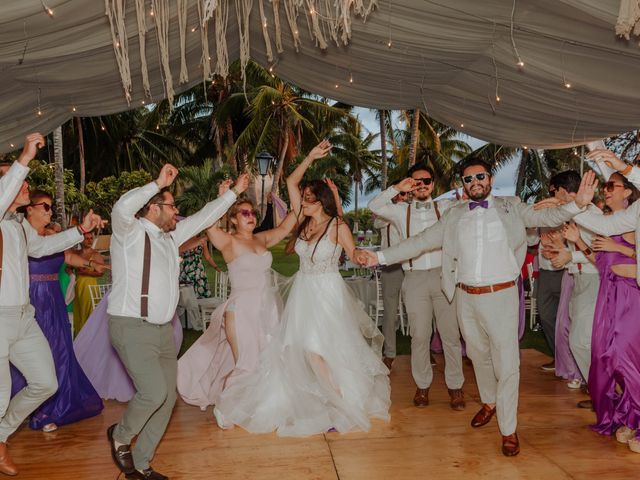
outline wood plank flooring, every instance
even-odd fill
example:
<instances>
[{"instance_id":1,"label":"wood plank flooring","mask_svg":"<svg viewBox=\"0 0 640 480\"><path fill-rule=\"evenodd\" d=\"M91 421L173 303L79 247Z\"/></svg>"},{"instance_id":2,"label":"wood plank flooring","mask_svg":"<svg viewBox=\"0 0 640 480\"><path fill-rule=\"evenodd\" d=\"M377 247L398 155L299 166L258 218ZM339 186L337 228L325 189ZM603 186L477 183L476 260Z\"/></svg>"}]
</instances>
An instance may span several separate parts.
<instances>
[{"instance_id":1,"label":"wood plank flooring","mask_svg":"<svg viewBox=\"0 0 640 480\"><path fill-rule=\"evenodd\" d=\"M596 419L593 412L577 409L575 403L585 398L583 394L566 388L566 383L538 368L549 359L535 350L522 350L519 420L519 433L522 453L514 458L505 458L500 452L500 435L495 421L480 429L472 429L468 423L479 407L479 398L471 365L465 362L467 409L463 413L450 410L443 378L443 357L439 355L430 395L431 405L423 410L413 407L412 400L415 387L410 374L409 356L398 357L391 375L392 391L391 422L375 421L370 432L346 434L332 433L299 439L279 438L275 435L252 435L239 428L223 432L216 427L210 410L203 412L179 401L166 434L152 465L173 480L247 479L258 480L321 480L488 479L535 479L552 480L596 478L600 480L640 478L640 455L632 453L614 439L595 434L586 427ZM57 480L78 479L116 480L119 473L111 462L105 429L120 418L124 405L117 402L107 402L103 415L61 428L57 432L46 434L23 427L10 440L10 452L20 469L19 479Z\"/></svg>"}]
</instances>

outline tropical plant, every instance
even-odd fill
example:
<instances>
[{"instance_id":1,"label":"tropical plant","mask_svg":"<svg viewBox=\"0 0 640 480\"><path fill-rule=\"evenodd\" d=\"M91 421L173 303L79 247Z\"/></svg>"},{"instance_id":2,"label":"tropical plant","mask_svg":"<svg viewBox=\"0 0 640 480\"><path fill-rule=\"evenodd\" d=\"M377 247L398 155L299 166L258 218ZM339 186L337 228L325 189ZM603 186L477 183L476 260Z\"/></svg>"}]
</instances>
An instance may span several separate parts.
<instances>
[{"instance_id":1,"label":"tropical plant","mask_svg":"<svg viewBox=\"0 0 640 480\"><path fill-rule=\"evenodd\" d=\"M190 166L181 168L178 178L180 184L184 186L182 193L176 197L176 203L182 215L190 215L203 208L205 204L215 199L218 195L218 187L219 183L231 174L231 167L228 165L221 170L215 171L213 159L206 159L202 165L198 166Z\"/></svg>"}]
</instances>

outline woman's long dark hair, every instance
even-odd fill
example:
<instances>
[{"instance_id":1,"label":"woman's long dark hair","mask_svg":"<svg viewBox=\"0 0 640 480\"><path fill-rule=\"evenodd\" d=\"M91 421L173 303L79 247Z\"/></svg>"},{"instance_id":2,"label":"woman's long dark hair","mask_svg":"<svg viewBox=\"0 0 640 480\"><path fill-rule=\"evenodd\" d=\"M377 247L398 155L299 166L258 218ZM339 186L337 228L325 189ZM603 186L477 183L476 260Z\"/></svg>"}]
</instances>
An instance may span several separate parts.
<instances>
[{"instance_id":1,"label":"woman's long dark hair","mask_svg":"<svg viewBox=\"0 0 640 480\"><path fill-rule=\"evenodd\" d=\"M323 210L330 218L322 234L318 239L315 244L312 255L312 260L315 252L320 241L326 234L333 220L338 217L338 209L332 192L326 183L320 180L313 180L306 183L302 186L302 193L308 187L317 200L321 203ZM307 241L306 230L312 217L306 217L301 221L302 209L297 214L297 227L294 234L285 247L285 253L290 254L294 253L295 249L295 243L298 238ZM336 245L338 242L338 231L336 228Z\"/></svg>"}]
</instances>

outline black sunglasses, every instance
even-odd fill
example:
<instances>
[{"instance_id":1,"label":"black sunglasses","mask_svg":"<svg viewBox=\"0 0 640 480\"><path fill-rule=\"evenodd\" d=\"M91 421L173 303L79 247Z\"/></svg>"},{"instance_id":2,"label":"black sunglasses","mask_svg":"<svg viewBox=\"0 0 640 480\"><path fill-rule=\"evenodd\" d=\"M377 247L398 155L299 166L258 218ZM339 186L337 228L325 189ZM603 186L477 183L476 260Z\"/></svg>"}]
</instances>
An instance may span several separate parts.
<instances>
[{"instance_id":1,"label":"black sunglasses","mask_svg":"<svg viewBox=\"0 0 640 480\"><path fill-rule=\"evenodd\" d=\"M38 203L30 204L31 207L40 206L42 206L45 212L47 212L51 211L55 213L55 207L45 202L40 202Z\"/></svg>"},{"instance_id":2,"label":"black sunglasses","mask_svg":"<svg viewBox=\"0 0 640 480\"><path fill-rule=\"evenodd\" d=\"M423 177L425 178L414 178L414 181L419 182L421 182L423 185L428 186L433 182L433 179L428 177Z\"/></svg>"},{"instance_id":3,"label":"black sunglasses","mask_svg":"<svg viewBox=\"0 0 640 480\"><path fill-rule=\"evenodd\" d=\"M479 181L482 181L490 177L489 173L482 172L484 173L477 173L473 175L471 175L463 176L462 179L465 184L469 184L475 179Z\"/></svg>"}]
</instances>

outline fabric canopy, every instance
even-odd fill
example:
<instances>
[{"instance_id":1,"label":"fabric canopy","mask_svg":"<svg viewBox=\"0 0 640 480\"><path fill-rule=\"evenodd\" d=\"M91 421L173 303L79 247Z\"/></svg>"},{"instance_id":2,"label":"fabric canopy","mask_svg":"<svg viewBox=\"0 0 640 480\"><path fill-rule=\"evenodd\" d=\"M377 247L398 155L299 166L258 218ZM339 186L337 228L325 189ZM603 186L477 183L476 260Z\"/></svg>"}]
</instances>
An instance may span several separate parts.
<instances>
[{"instance_id":1,"label":"fabric canopy","mask_svg":"<svg viewBox=\"0 0 640 480\"><path fill-rule=\"evenodd\" d=\"M299 19L301 46L296 53L291 30L282 27L283 52L271 64L267 61L262 19L254 0L249 24L251 57L261 64L274 67L275 74L312 92L355 105L379 109L422 109L434 118L475 137L497 143L535 147L564 147L640 127L640 47L634 42L617 38L614 30L621 0L378 0L378 8L365 19L354 16L349 46L330 45L324 52L315 46L305 19ZM145 97L142 84L135 0L125 2L129 63L132 81L131 104L125 98L104 3L94 0L48 0L44 3L55 12L52 18L46 13L41 0L4 0L0 6L0 151L9 151L20 145L25 134L31 131L49 132L73 116L94 116L114 113L162 99L165 95L156 31L149 17L146 47L151 97ZM187 11L185 50L188 81L178 86L180 63L180 34L176 2L172 0L169 24L169 57L176 93L203 82L197 0L185 0ZM219 0L230 8L226 37L230 62L238 58L240 51L239 23L234 10L242 1ZM265 8L265 23L270 31L274 22L271 0ZM214 71L217 48L211 35L209 48Z\"/></svg>"}]
</instances>

